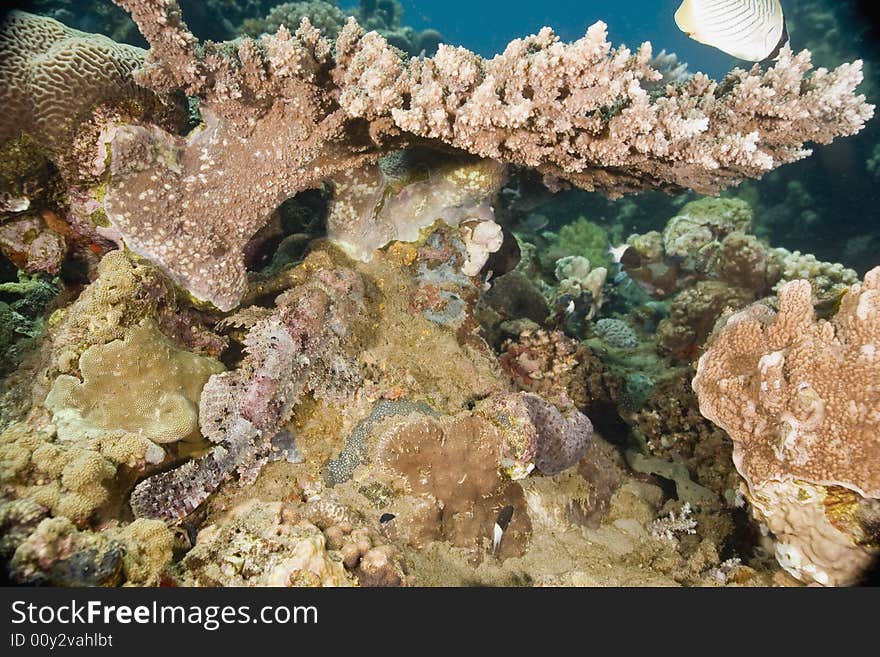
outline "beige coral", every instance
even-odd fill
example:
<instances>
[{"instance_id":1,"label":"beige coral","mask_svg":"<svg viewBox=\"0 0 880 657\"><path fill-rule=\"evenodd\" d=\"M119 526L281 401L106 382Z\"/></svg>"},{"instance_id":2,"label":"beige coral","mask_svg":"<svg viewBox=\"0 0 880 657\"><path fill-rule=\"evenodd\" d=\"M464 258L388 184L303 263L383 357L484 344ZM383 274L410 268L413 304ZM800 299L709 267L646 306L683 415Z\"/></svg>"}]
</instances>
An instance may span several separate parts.
<instances>
[{"instance_id":1,"label":"beige coral","mask_svg":"<svg viewBox=\"0 0 880 657\"><path fill-rule=\"evenodd\" d=\"M504 181L504 167L497 162L470 158L450 158L445 160L405 162L401 165L388 160L405 158L393 154L378 164L343 173L333 179L335 193L328 216L328 236L354 258L365 261L372 259L374 251L394 240L416 242L421 231L440 221L454 227L465 221L474 220L490 222L493 216L490 204ZM392 165L395 170L386 173Z\"/></svg>"},{"instance_id":2,"label":"beige coral","mask_svg":"<svg viewBox=\"0 0 880 657\"><path fill-rule=\"evenodd\" d=\"M5 17L0 30L0 103L4 108L0 121L0 144L24 132L34 136L52 154L60 156L71 141L79 122L89 119L92 110L102 105L119 105L131 103L156 103L157 99L152 93L136 84L132 78L132 72L143 64L146 53L143 49L115 42L105 36L80 32L50 18L13 10Z\"/></svg>"},{"instance_id":3,"label":"beige coral","mask_svg":"<svg viewBox=\"0 0 880 657\"><path fill-rule=\"evenodd\" d=\"M195 547L187 555L184 561L186 568L183 584L193 586L355 586L357 580L346 571L341 553L329 548L326 537L318 527L308 521L294 508L282 502L265 503L254 500L238 505L220 522L209 525L200 531Z\"/></svg>"},{"instance_id":4,"label":"beige coral","mask_svg":"<svg viewBox=\"0 0 880 657\"><path fill-rule=\"evenodd\" d=\"M162 575L172 558L173 534L161 521L139 520L123 527L112 527L99 531L80 531L67 517L45 518L27 537L18 544L9 565L11 577L19 583L59 586L114 586L121 584L132 586L158 586Z\"/></svg>"},{"instance_id":5,"label":"beige coral","mask_svg":"<svg viewBox=\"0 0 880 657\"><path fill-rule=\"evenodd\" d=\"M124 339L90 347L80 356L79 367L83 380L67 375L58 376L45 403L53 414L60 440L71 440L115 430L141 435L156 443L165 444L198 437L198 404L201 391L210 376L225 370L219 361L178 349L163 336L152 321L146 320L128 331Z\"/></svg>"},{"instance_id":6,"label":"beige coral","mask_svg":"<svg viewBox=\"0 0 880 657\"><path fill-rule=\"evenodd\" d=\"M854 492L862 498L880 498L880 382L880 356L876 353L880 335L880 267L867 273L863 283L851 286L841 301L839 312L829 321L815 319L810 282L801 280L785 284L779 292L779 313L759 303L731 316L710 341L708 350L700 360L693 386L698 395L702 414L726 430L734 440L734 462L747 483L758 517L778 513L779 504L763 504L768 486L777 486L779 482L800 482L819 488L840 487ZM796 572L802 577L822 583L844 583L856 577L864 560L837 560L833 568L810 573L803 567ZM809 542L808 527L799 526L785 531ZM841 540L851 548L856 540L840 532Z\"/></svg>"},{"instance_id":7,"label":"beige coral","mask_svg":"<svg viewBox=\"0 0 880 657\"><path fill-rule=\"evenodd\" d=\"M508 505L513 511L511 523L496 551L500 558L523 554L531 528L520 486L506 477L502 470L503 456L510 450L506 443L520 431L515 425L503 428L478 415L463 414L455 417L412 416L387 420L375 433L375 439L368 449L371 467L354 476L360 480L378 481L401 494L387 509L395 517L384 527L390 538L421 548L433 541L445 541L467 550L477 560L487 552L493 552L493 529L499 512Z\"/></svg>"},{"instance_id":8,"label":"beige coral","mask_svg":"<svg viewBox=\"0 0 880 657\"><path fill-rule=\"evenodd\" d=\"M119 463L136 467L144 462L148 441L144 440L130 444L118 454L119 460L105 454L101 445L94 442L72 443L56 442L53 436L34 430L21 422L11 426L0 434L0 478L8 490L14 491L17 496L29 498L56 514L66 516L78 524L84 524L110 499Z\"/></svg>"}]
</instances>

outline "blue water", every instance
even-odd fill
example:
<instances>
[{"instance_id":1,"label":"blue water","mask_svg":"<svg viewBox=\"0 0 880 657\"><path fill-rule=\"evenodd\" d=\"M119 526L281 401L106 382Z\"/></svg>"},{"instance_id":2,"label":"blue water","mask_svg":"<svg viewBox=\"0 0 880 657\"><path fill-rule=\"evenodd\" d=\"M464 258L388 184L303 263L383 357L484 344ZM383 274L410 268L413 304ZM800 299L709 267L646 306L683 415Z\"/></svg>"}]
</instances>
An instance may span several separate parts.
<instances>
[{"instance_id":1,"label":"blue water","mask_svg":"<svg viewBox=\"0 0 880 657\"><path fill-rule=\"evenodd\" d=\"M722 76L737 62L728 56L713 49L694 42L678 29L673 16L682 0L401 0L405 10L404 22L418 28L432 27L443 34L447 43L464 46L485 56L501 52L510 40L533 33L546 25L552 27L566 42L579 38L593 22L601 19L609 25L609 38L614 45L625 44L633 48L644 41L651 41L656 53L665 48L689 63L691 71L702 71L715 77Z\"/></svg>"}]
</instances>

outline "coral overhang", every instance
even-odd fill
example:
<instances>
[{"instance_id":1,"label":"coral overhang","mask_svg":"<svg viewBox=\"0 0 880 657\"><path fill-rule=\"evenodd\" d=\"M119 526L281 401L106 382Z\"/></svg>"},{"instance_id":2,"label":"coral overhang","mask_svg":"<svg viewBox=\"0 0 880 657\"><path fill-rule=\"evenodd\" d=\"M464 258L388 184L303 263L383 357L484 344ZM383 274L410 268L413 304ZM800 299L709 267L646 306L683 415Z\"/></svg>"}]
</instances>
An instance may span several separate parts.
<instances>
[{"instance_id":1,"label":"coral overhang","mask_svg":"<svg viewBox=\"0 0 880 657\"><path fill-rule=\"evenodd\" d=\"M810 53L785 51L770 69L734 70L720 85L700 73L655 95L646 90L662 76L651 65L651 46L613 49L600 21L575 43L563 44L548 27L537 35L512 42L503 53L488 61L462 48L442 46L435 57L407 59L375 32L365 33L352 18L333 45L305 20L293 35L283 26L276 34L222 44L200 44L184 23L174 0L117 0L132 16L151 46L145 66L134 75L140 84L164 94L179 89L199 98L204 124L185 139L151 126L111 126L100 143L110 143L112 179L104 205L119 240L137 253L159 264L174 280L195 295L225 311L237 306L248 284L241 251L282 200L402 146L421 143L536 169L547 178L614 196L647 189L716 191L809 155L805 142L825 143L858 132L874 111L855 91L862 78L861 61L811 73Z\"/></svg>"}]
</instances>

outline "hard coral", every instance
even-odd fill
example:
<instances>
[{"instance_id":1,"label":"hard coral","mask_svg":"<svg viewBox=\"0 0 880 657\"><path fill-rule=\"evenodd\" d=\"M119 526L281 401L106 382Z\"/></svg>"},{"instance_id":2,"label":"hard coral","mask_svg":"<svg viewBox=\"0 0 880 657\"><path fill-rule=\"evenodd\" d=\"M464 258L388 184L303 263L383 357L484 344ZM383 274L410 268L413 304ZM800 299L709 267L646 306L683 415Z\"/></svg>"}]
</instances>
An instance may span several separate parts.
<instances>
[{"instance_id":1,"label":"hard coral","mask_svg":"<svg viewBox=\"0 0 880 657\"><path fill-rule=\"evenodd\" d=\"M200 531L195 547L187 555L183 563L186 568L183 581L185 585L208 586L354 586L356 579L346 571L340 553L330 550L325 535L294 508L281 502L263 503L251 501L233 509L223 523L208 526Z\"/></svg>"},{"instance_id":2,"label":"hard coral","mask_svg":"<svg viewBox=\"0 0 880 657\"><path fill-rule=\"evenodd\" d=\"M735 71L724 90L700 74L653 100L639 82L660 78L649 65L650 47L612 51L601 22L593 26L582 40L566 47L546 28L536 36L513 42L503 54L488 62L465 50L442 46L434 58L405 61L379 34L364 32L353 20L341 31L335 48L305 21L293 37L285 28L257 44L247 38L233 47L199 44L182 21L177 3L154 0L116 0L130 12L152 47L148 66L137 74L138 81L163 93L179 87L200 98L205 127L183 139L147 126L112 127L103 137L110 144L114 174L104 206L111 222L130 249L154 260L180 285L224 310L237 306L246 284L241 250L283 199L387 153L403 141L439 141L479 156L536 168L546 175L612 194L642 189L686 187L714 190L805 156L804 141L829 142L836 136L857 133L874 110L853 92L861 79L860 62L809 76L809 54L783 51L778 65L767 71Z\"/></svg>"},{"instance_id":3,"label":"hard coral","mask_svg":"<svg viewBox=\"0 0 880 657\"><path fill-rule=\"evenodd\" d=\"M224 368L218 361L175 348L148 320L128 331L124 340L90 347L80 356L79 367L83 380L67 375L57 377L45 404L54 414L53 419L61 440L73 440L110 431L138 434L155 443L162 444L198 438L198 403L203 387L211 375L220 373ZM154 458L154 462L162 461L163 455Z\"/></svg>"},{"instance_id":4,"label":"hard coral","mask_svg":"<svg viewBox=\"0 0 880 657\"><path fill-rule=\"evenodd\" d=\"M493 529L498 515L505 506L513 507L512 520L497 551L500 557L519 555L524 550L530 527L521 488L501 473L501 461L505 434L490 421L479 416L465 414L458 417L433 418L425 416L393 420L378 435L371 448L371 478L402 492L386 510L395 516L385 528L390 537L402 539L411 545L421 547L432 541L445 540L472 553L477 560L484 552L493 552Z\"/></svg>"},{"instance_id":5,"label":"hard coral","mask_svg":"<svg viewBox=\"0 0 880 657\"><path fill-rule=\"evenodd\" d=\"M74 30L53 19L13 10L5 18L0 26L0 101L5 109L0 121L0 144L25 132L38 140L54 156L62 155L71 143L79 122L91 118L91 111L101 105L125 104L134 101L147 102L153 95L133 82L131 72L143 64L146 52L139 48L117 43L106 37Z\"/></svg>"},{"instance_id":6,"label":"hard coral","mask_svg":"<svg viewBox=\"0 0 880 657\"><path fill-rule=\"evenodd\" d=\"M491 222L494 216L490 204L504 182L504 167L496 162L469 158L449 158L445 161L417 161L396 166L390 175L382 163L343 173L333 179L335 191L328 218L328 235L354 258L369 262L375 250L394 240L413 242L418 241L421 231L440 221L454 227L467 221Z\"/></svg>"},{"instance_id":7,"label":"hard coral","mask_svg":"<svg viewBox=\"0 0 880 657\"><path fill-rule=\"evenodd\" d=\"M80 531L65 517L44 519L27 538L19 544L9 564L10 577L19 584L80 587L87 586L116 586L123 583L135 586L155 586L159 584L162 573L171 560L173 540L171 532L160 522L148 520L138 520L122 528L115 528L99 533Z\"/></svg>"},{"instance_id":8,"label":"hard coral","mask_svg":"<svg viewBox=\"0 0 880 657\"><path fill-rule=\"evenodd\" d=\"M810 542L816 537L809 526L834 486L852 491L856 498L873 499L880 497L880 445L876 439L880 425L880 360L874 355L880 335L880 267L867 273L863 283L851 286L841 302L839 312L829 321L815 319L808 281L789 282L779 291L779 313L760 303L730 317L710 341L708 351L701 357L693 386L699 397L701 413L730 433L734 441L734 462L747 485L754 512L776 531L783 552L788 554L783 563L796 577L825 584L850 583L869 558L870 548L844 531L822 533L823 546ZM833 525L836 521L825 501L826 516Z\"/></svg>"}]
</instances>

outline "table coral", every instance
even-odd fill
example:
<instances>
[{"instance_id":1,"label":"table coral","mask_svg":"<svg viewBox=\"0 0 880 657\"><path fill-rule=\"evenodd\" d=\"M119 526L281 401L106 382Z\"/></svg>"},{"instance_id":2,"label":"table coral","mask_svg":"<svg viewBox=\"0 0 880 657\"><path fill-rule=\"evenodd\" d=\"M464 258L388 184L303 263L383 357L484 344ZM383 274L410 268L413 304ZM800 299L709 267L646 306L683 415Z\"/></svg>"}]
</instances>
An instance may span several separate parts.
<instances>
[{"instance_id":1,"label":"table coral","mask_svg":"<svg viewBox=\"0 0 880 657\"><path fill-rule=\"evenodd\" d=\"M239 303L247 283L241 251L282 200L333 176L368 163L407 142L441 142L479 156L539 169L543 174L611 194L644 189L688 187L710 192L808 155L803 142L827 143L837 136L858 132L874 110L853 92L861 79L860 62L809 75L809 54L783 50L779 63L768 70L734 71L723 89L701 74L653 99L639 83L660 77L650 66L651 50L647 43L634 53L625 48L612 51L602 22L593 26L582 40L564 46L550 30L510 44L505 53L487 61L465 50L442 46L434 58L405 60L377 32L366 33L352 20L340 33L335 47L305 20L294 35L284 28L257 43L246 38L234 45L200 45L183 23L178 3L155 0L117 0L131 14L151 46L148 64L135 75L137 81L161 94L180 88L199 98L204 125L183 138L149 125L109 125L99 141L102 162L109 143L111 180L102 204L119 240L154 262L194 295L227 311Z\"/></svg>"},{"instance_id":2,"label":"table coral","mask_svg":"<svg viewBox=\"0 0 880 657\"><path fill-rule=\"evenodd\" d=\"M546 201L569 184L610 196L646 190L714 192L807 155L803 145L858 132L873 110L856 91L861 63L811 73L808 54L782 51L778 62L736 71L719 85L649 48L613 49L600 22L570 45L545 29L488 60L461 48L440 45L435 56L405 57L396 44L423 39L402 27L394 0L361 4L358 22L343 23L332 2L296 2L275 13L331 8L326 34L306 20L226 43L200 42L182 19L210 15L187 0L118 0L134 17L151 51L81 49L66 27L46 38L113 76L104 92L72 103L51 134L34 136L30 117L0 142L0 236L21 267L59 270L64 288L33 303L15 298L28 281L0 285L0 343L10 344L26 318L34 349L0 383L0 551L15 582L65 584L308 585L746 583L788 570L806 581L832 584L852 582L879 545L880 495L865 486L877 454L847 447L877 430L874 349L880 269L856 287L852 272L772 248L750 233L751 208L732 199L652 199L639 208ZM734 374L692 369L669 361L694 358L719 317L764 297L805 266L816 286L781 287L779 311L770 299L719 325L705 358ZM651 538L650 524L689 503L696 525L673 541ZM742 501L739 470L754 515L776 538L778 564L758 552L757 526L731 508ZM732 332L745 326L758 343L729 363L719 354ZM668 226L609 250L620 237L670 215ZM611 223L607 229L581 218L555 236L542 230L582 213ZM9 27L2 37L27 43L43 20L15 15L38 26L30 36ZM38 66L38 55L19 58L9 79ZM818 370L822 380L808 382L798 360ZM176 111L184 94L190 97L188 123ZM830 452L823 472L812 453ZM265 0L246 0L252 15Z\"/></svg>"},{"instance_id":3,"label":"table coral","mask_svg":"<svg viewBox=\"0 0 880 657\"><path fill-rule=\"evenodd\" d=\"M729 317L710 341L707 353L701 357L693 386L698 395L702 414L726 430L734 440L734 462L746 482L754 513L773 528L787 557L781 562L800 579L826 584L851 583L868 560L877 536L857 540L849 535L828 504L829 491L836 487L853 491L855 500L880 498L880 455L876 438L880 425L880 374L875 346L880 336L880 267L867 273L863 283L851 286L841 301L838 313L830 320L815 320L810 283L803 280L788 283L779 290L779 313L760 303ZM811 531L823 511L836 532Z\"/></svg>"}]
</instances>

